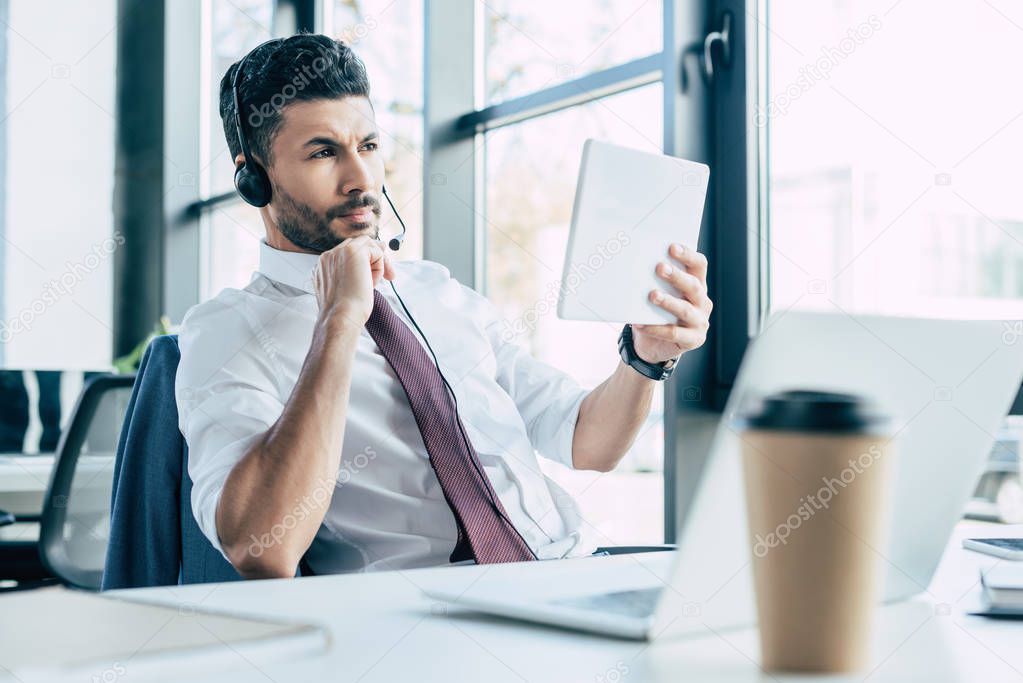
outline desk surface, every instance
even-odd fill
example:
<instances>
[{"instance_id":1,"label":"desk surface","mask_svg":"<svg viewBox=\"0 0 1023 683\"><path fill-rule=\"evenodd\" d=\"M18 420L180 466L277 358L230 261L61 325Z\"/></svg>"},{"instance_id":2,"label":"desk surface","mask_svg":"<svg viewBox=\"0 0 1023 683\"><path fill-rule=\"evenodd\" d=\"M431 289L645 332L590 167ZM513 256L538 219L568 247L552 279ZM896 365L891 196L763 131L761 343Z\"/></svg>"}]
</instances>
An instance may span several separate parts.
<instances>
[{"instance_id":1,"label":"desk surface","mask_svg":"<svg viewBox=\"0 0 1023 683\"><path fill-rule=\"evenodd\" d=\"M0 493L29 492L36 492L45 491L55 460L53 454L30 455L8 454L0 454Z\"/></svg>"},{"instance_id":2,"label":"desk surface","mask_svg":"<svg viewBox=\"0 0 1023 683\"><path fill-rule=\"evenodd\" d=\"M648 644L586 635L448 610L421 595L422 587L467 587L477 580L500 580L502 574L540 579L565 573L627 575L637 566L636 555L511 566L463 567L123 591L122 595L181 606L179 619L187 619L196 606L324 624L334 640L327 656L257 667L238 655L236 672L208 679L220 681L452 681L459 680L615 683L622 681L739 681L790 680L786 675L765 675L759 668L756 631L751 628L696 638L663 637ZM964 536L1023 535L1023 527L964 524L957 529L929 591L913 600L880 608L872 669L853 676L820 680L920 681L1019 681L1023 676L1023 622L999 621L970 616L979 592L978 570L1000 560L960 549ZM810 681L818 678L802 676L791 680ZM130 673L130 661L122 663Z\"/></svg>"}]
</instances>

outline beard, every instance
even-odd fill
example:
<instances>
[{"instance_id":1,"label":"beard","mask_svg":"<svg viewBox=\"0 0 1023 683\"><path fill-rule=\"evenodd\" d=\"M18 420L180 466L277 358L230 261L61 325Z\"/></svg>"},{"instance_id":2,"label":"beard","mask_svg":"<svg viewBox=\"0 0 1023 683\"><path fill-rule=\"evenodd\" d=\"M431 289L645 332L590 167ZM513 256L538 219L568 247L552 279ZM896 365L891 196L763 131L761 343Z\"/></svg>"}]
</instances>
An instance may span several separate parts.
<instances>
[{"instance_id":1,"label":"beard","mask_svg":"<svg viewBox=\"0 0 1023 683\"><path fill-rule=\"evenodd\" d=\"M281 234L298 247L317 254L328 251L343 242L346 237L336 234L330 227L334 219L364 207L370 207L374 216L371 221L348 224L353 232L352 236L363 234L371 234L374 239L379 239L379 221L381 210L379 199L370 194L360 193L347 202L331 209L321 216L310 206L300 202L278 186L273 188L277 211L276 222Z\"/></svg>"}]
</instances>

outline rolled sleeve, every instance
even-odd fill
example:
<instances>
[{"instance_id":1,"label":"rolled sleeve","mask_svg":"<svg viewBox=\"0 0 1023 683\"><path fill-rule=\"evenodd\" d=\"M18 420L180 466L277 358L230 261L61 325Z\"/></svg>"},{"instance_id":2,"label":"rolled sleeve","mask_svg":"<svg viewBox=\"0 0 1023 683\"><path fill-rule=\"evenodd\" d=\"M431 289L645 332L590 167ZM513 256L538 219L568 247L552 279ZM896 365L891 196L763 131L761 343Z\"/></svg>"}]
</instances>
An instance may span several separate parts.
<instances>
[{"instance_id":1,"label":"rolled sleeve","mask_svg":"<svg viewBox=\"0 0 1023 683\"><path fill-rule=\"evenodd\" d=\"M534 449L544 457L572 468L572 444L581 404L589 392L568 375L548 364L536 359L520 346L510 342L503 342L496 351L498 372L497 380L513 399L527 428L527 434Z\"/></svg>"},{"instance_id":2,"label":"rolled sleeve","mask_svg":"<svg viewBox=\"0 0 1023 683\"><path fill-rule=\"evenodd\" d=\"M214 547L223 554L216 526L216 511L228 475L247 451L278 419L284 407L280 398L278 377L270 358L260 341L265 336L257 334L241 312L241 308L228 301L210 301L192 309L183 321L179 337L181 357L176 376L175 387L180 429L189 447L188 471L193 483L191 502L193 513L199 526Z\"/></svg>"},{"instance_id":3,"label":"rolled sleeve","mask_svg":"<svg viewBox=\"0 0 1023 683\"><path fill-rule=\"evenodd\" d=\"M502 330L501 318L495 307L481 295L469 289L481 309L485 332L494 351L496 362L496 380L514 401L527 429L527 434L533 448L545 458L572 468L572 444L581 404L589 392L567 373L533 357L527 350L507 338Z\"/></svg>"}]
</instances>

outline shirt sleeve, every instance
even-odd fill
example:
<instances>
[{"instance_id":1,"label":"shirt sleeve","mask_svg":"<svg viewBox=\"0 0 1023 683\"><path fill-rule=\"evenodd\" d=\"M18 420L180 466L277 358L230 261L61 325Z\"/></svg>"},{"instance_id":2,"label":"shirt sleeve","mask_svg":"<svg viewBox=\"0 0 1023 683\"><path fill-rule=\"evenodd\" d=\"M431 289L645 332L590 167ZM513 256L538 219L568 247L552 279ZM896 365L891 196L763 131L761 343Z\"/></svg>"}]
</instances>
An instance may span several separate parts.
<instances>
[{"instance_id":1,"label":"shirt sleeve","mask_svg":"<svg viewBox=\"0 0 1023 683\"><path fill-rule=\"evenodd\" d=\"M499 313L494 305L474 290L466 288L479 303L482 313L484 330L493 349L496 360L496 380L514 401L527 428L527 433L534 450L548 459L574 469L572 458L572 444L581 404L589 392L567 373L535 358L526 349L509 339Z\"/></svg>"},{"instance_id":2,"label":"shirt sleeve","mask_svg":"<svg viewBox=\"0 0 1023 683\"><path fill-rule=\"evenodd\" d=\"M257 333L246 318L238 300L215 300L192 309L184 319L179 335L181 357L176 376L175 389L180 428L189 448L188 471L193 483L191 502L193 513L199 526L214 547L223 554L217 530L215 513L228 475L250 446L265 433L284 411L280 397L278 377L272 363L272 353L264 348L267 335Z\"/></svg>"}]
</instances>

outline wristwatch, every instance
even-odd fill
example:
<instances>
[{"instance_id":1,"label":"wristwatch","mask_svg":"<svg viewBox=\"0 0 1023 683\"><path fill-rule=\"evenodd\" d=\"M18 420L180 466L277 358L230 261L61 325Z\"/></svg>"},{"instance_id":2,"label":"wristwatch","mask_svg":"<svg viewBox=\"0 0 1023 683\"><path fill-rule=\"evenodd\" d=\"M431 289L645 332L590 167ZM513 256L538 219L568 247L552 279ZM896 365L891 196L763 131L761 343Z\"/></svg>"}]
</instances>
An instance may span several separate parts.
<instances>
[{"instance_id":1,"label":"wristwatch","mask_svg":"<svg viewBox=\"0 0 1023 683\"><path fill-rule=\"evenodd\" d=\"M636 354L633 342L633 332L630 324L625 324L618 340L619 351L622 359L625 363L647 378L659 381L663 381L670 377L680 356L657 364L646 362Z\"/></svg>"}]
</instances>

